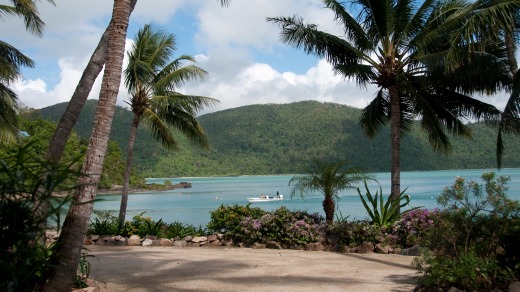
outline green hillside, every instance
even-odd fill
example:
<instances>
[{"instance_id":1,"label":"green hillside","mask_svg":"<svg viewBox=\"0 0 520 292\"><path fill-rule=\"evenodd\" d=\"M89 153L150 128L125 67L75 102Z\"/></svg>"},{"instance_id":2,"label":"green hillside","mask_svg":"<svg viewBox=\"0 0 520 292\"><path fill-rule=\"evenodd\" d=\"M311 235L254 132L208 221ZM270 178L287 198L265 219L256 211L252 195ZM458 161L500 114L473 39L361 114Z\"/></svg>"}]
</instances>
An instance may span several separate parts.
<instances>
[{"instance_id":1,"label":"green hillside","mask_svg":"<svg viewBox=\"0 0 520 292\"><path fill-rule=\"evenodd\" d=\"M148 176L161 177L231 175L276 174L299 173L311 158L330 159L347 159L354 165L373 172L385 172L390 170L390 149L389 130L385 129L373 139L367 138L358 125L358 118L362 110L343 105L313 101L305 101L288 104L251 105L217 112L200 116L199 120L206 130L211 141L212 149L208 151L196 148L179 136L180 145L177 150L168 152L160 147L143 127L139 129L135 152L135 167ZM426 170L480 168L491 168L495 166L495 130L481 123L475 123L470 125L473 130L473 141L456 137L452 138L453 150L448 157L431 151L425 134L416 128L402 139L401 170ZM117 107L111 138L120 144L122 149L126 149L131 120L131 112L123 108ZM84 137L89 137L95 108L95 101L89 101L83 111L76 129L77 133ZM520 157L514 150L520 147L520 137L508 137L504 167L520 167ZM39 110L42 117L57 121L65 109L65 103Z\"/></svg>"}]
</instances>

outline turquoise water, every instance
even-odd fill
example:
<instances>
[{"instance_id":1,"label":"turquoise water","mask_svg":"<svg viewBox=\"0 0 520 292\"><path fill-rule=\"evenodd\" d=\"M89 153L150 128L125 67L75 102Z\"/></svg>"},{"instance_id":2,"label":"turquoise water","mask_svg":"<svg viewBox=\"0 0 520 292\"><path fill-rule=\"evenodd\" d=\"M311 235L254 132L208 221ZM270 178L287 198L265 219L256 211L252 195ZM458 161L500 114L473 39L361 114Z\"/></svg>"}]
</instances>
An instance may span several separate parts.
<instances>
[{"instance_id":1,"label":"turquoise water","mask_svg":"<svg viewBox=\"0 0 520 292\"><path fill-rule=\"evenodd\" d=\"M274 175L270 176L252 176L205 178L179 178L169 179L173 184L185 181L192 183L192 189L181 189L159 192L150 192L129 195L127 214L127 221L135 215L143 212L154 220L162 219L169 223L175 221L189 224L206 226L210 219L210 211L217 209L221 204L228 205L238 204L243 205L248 204L247 197L257 197L261 194L275 195L277 190L286 197L284 201L251 204L268 211L276 209L283 205L292 210L306 210L310 212L317 212L324 215L321 204L323 196L319 193L311 194L303 199L299 197L290 198L290 190L287 184L293 175ZM411 206L421 206L427 208L437 208L436 199L444 187L452 185L457 176L481 182L480 175L487 170L450 170L448 171L429 171L401 172L401 183L402 189L408 188L406 193L411 196ZM349 190L341 193L337 212L350 219L366 219L366 214L356 190ZM520 200L520 169L503 169L499 171L494 170L497 174L511 177L508 194L511 199ZM108 195L97 197L102 200L95 203L94 210L112 210L117 216L120 204L120 195ZM385 195L390 194L390 173L374 173L381 186ZM369 186L372 193L380 188L372 182ZM162 183L165 179L149 179L148 182Z\"/></svg>"}]
</instances>

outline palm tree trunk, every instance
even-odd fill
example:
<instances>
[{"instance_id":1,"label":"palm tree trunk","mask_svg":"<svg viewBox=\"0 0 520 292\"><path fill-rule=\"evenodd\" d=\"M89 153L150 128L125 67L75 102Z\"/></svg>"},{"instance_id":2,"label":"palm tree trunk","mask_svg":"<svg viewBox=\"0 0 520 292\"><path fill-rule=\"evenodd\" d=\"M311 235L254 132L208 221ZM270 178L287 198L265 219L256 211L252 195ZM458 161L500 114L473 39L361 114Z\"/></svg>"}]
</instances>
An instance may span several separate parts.
<instances>
[{"instance_id":1,"label":"palm tree trunk","mask_svg":"<svg viewBox=\"0 0 520 292\"><path fill-rule=\"evenodd\" d=\"M93 201L96 195L107 147L119 86L121 82L122 66L129 18L131 10L129 0L114 0L111 28L109 32L109 37L107 57L98 106L95 117L94 125L82 171L86 176L80 180L81 186L74 198L64 223L61 234L57 243L57 248L52 260L45 282L42 287L42 291L71 291L72 281L75 276L89 220L93 207Z\"/></svg>"},{"instance_id":2,"label":"palm tree trunk","mask_svg":"<svg viewBox=\"0 0 520 292\"><path fill-rule=\"evenodd\" d=\"M139 115L134 113L134 118L132 124L128 146L127 151L127 158L125 168L124 178L119 216L119 221L120 227L124 226L125 219L127 207L129 188L129 183L131 172L132 161L133 155L133 149L135 142L136 137L137 129L139 125L140 117Z\"/></svg>"},{"instance_id":3,"label":"palm tree trunk","mask_svg":"<svg viewBox=\"0 0 520 292\"><path fill-rule=\"evenodd\" d=\"M335 209L335 205L334 201L331 196L325 196L325 198L322 204L323 204L324 212L325 212L326 222L328 224L332 224L333 222Z\"/></svg>"},{"instance_id":4,"label":"palm tree trunk","mask_svg":"<svg viewBox=\"0 0 520 292\"><path fill-rule=\"evenodd\" d=\"M400 100L397 85L389 86L389 91L391 106L391 198L394 199L398 198L400 191L400 121Z\"/></svg>"},{"instance_id":5,"label":"palm tree trunk","mask_svg":"<svg viewBox=\"0 0 520 292\"><path fill-rule=\"evenodd\" d=\"M108 41L108 33L111 28L112 22L110 22L101 38L88 63L72 96L52 138L49 144L46 156L46 159L57 163L60 161L67 141L73 128L77 121L94 83L97 77L101 71L106 60ZM137 0L129 0L131 7L131 14L136 4Z\"/></svg>"}]
</instances>

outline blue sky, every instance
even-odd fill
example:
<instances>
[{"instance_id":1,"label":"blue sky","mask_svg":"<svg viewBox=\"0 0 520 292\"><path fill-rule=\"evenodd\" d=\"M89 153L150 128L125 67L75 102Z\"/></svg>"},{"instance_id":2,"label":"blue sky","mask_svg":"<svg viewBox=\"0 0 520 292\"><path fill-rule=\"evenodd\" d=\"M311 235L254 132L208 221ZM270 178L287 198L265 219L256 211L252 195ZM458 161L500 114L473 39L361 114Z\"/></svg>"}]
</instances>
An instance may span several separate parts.
<instances>
[{"instance_id":1,"label":"blue sky","mask_svg":"<svg viewBox=\"0 0 520 292\"><path fill-rule=\"evenodd\" d=\"M251 104L268 103L286 103L304 100L315 100L345 104L360 108L365 106L374 98L375 88L358 88L354 83L334 75L328 63L313 56L308 56L301 51L285 45L279 41L279 29L274 24L265 22L265 17L292 16L298 13L306 22L318 24L320 29L340 35L341 31L335 24L332 13L318 0L232 0L228 7L221 7L218 0L139 0L131 17L127 38L127 48L140 27L148 23L152 23L177 36L177 54L188 54L196 57L198 65L209 72L209 78L203 82L191 82L179 90L188 94L209 96L220 100L219 104L202 112L209 112ZM55 0L56 7L44 1L39 2L41 17L47 24L43 37L39 38L26 32L21 21L14 18L4 18L2 39L20 49L36 62L36 67L23 69L23 77L13 86L23 104L33 108L41 108L69 100L85 66L108 23L112 10L113 1L103 0ZM491 98L486 96L485 101L492 103L501 109L505 103L504 95ZM121 86L118 101L120 106L128 99L125 87ZM98 98L101 80L98 78L89 98ZM1 5L9 2L0 0Z\"/></svg>"}]
</instances>

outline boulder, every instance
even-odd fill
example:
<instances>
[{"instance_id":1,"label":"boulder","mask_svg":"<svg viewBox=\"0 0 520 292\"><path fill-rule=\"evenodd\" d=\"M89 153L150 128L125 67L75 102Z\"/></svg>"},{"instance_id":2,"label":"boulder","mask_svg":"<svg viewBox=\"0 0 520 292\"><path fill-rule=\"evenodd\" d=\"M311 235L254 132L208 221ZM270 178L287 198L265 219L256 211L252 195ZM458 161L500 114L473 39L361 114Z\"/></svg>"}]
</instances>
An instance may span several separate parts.
<instances>
[{"instance_id":1,"label":"boulder","mask_svg":"<svg viewBox=\"0 0 520 292\"><path fill-rule=\"evenodd\" d=\"M374 245L372 243L368 242L364 242L363 244L357 247L357 253L366 254L375 252L374 251Z\"/></svg>"},{"instance_id":2,"label":"boulder","mask_svg":"<svg viewBox=\"0 0 520 292\"><path fill-rule=\"evenodd\" d=\"M146 239L142 242L142 246L152 246L153 244L153 240L149 239Z\"/></svg>"},{"instance_id":3,"label":"boulder","mask_svg":"<svg viewBox=\"0 0 520 292\"><path fill-rule=\"evenodd\" d=\"M215 246L219 246L221 243L221 241L217 239L218 240L216 240L209 242L209 245Z\"/></svg>"},{"instance_id":4,"label":"boulder","mask_svg":"<svg viewBox=\"0 0 520 292\"><path fill-rule=\"evenodd\" d=\"M217 233L217 238L220 240L224 239L225 235L224 237L224 234L220 233Z\"/></svg>"},{"instance_id":5,"label":"boulder","mask_svg":"<svg viewBox=\"0 0 520 292\"><path fill-rule=\"evenodd\" d=\"M208 239L207 237L203 236L198 236L200 237L196 237L192 238L191 242L196 243L206 242Z\"/></svg>"},{"instance_id":6,"label":"boulder","mask_svg":"<svg viewBox=\"0 0 520 292\"><path fill-rule=\"evenodd\" d=\"M87 245L94 245L95 243L95 242L88 238L85 238L84 241L84 243L82 244Z\"/></svg>"},{"instance_id":7,"label":"boulder","mask_svg":"<svg viewBox=\"0 0 520 292\"><path fill-rule=\"evenodd\" d=\"M103 237L96 241L96 245L103 245L112 246L116 245L116 243L114 239L110 237Z\"/></svg>"},{"instance_id":8,"label":"boulder","mask_svg":"<svg viewBox=\"0 0 520 292\"><path fill-rule=\"evenodd\" d=\"M389 246L383 246L383 244L379 243L375 245L374 250L375 253L384 254L388 254L390 249Z\"/></svg>"},{"instance_id":9,"label":"boulder","mask_svg":"<svg viewBox=\"0 0 520 292\"><path fill-rule=\"evenodd\" d=\"M509 284L508 289L509 292L520 292L520 282L518 281L514 282L513 282Z\"/></svg>"},{"instance_id":10,"label":"boulder","mask_svg":"<svg viewBox=\"0 0 520 292\"><path fill-rule=\"evenodd\" d=\"M131 235L128 240L127 243L128 246L139 246L141 245L141 241L139 236L137 235Z\"/></svg>"},{"instance_id":11,"label":"boulder","mask_svg":"<svg viewBox=\"0 0 520 292\"><path fill-rule=\"evenodd\" d=\"M399 254L401 255L414 256L419 256L420 254L420 249L418 245L415 245L409 248L403 249L402 249Z\"/></svg>"},{"instance_id":12,"label":"boulder","mask_svg":"<svg viewBox=\"0 0 520 292\"><path fill-rule=\"evenodd\" d=\"M157 238L157 236L151 235L147 235L146 234L145 239L156 240Z\"/></svg>"},{"instance_id":13,"label":"boulder","mask_svg":"<svg viewBox=\"0 0 520 292\"><path fill-rule=\"evenodd\" d=\"M207 241L210 242L212 242L218 240L218 239L217 235L213 234L211 236L210 234L207 238Z\"/></svg>"},{"instance_id":14,"label":"boulder","mask_svg":"<svg viewBox=\"0 0 520 292\"><path fill-rule=\"evenodd\" d=\"M393 249L393 253L396 254L400 254L400 253L402 249L398 247L397 247Z\"/></svg>"},{"instance_id":15,"label":"boulder","mask_svg":"<svg viewBox=\"0 0 520 292\"><path fill-rule=\"evenodd\" d=\"M184 240L177 240L173 242L173 245L177 247L185 247L187 244L188 243Z\"/></svg>"},{"instance_id":16,"label":"boulder","mask_svg":"<svg viewBox=\"0 0 520 292\"><path fill-rule=\"evenodd\" d=\"M154 239L156 240L152 240L152 246L161 246L161 240L159 239Z\"/></svg>"},{"instance_id":17,"label":"boulder","mask_svg":"<svg viewBox=\"0 0 520 292\"><path fill-rule=\"evenodd\" d=\"M127 244L126 240L117 240L119 241L115 241L115 245L118 246L126 246Z\"/></svg>"},{"instance_id":18,"label":"boulder","mask_svg":"<svg viewBox=\"0 0 520 292\"><path fill-rule=\"evenodd\" d=\"M183 239L187 242L191 242L193 238L193 236L189 235L187 236Z\"/></svg>"},{"instance_id":19,"label":"boulder","mask_svg":"<svg viewBox=\"0 0 520 292\"><path fill-rule=\"evenodd\" d=\"M99 238L99 235L91 235L90 238L91 240L95 242L95 241L99 240L100 236Z\"/></svg>"},{"instance_id":20,"label":"boulder","mask_svg":"<svg viewBox=\"0 0 520 292\"><path fill-rule=\"evenodd\" d=\"M323 251L324 248L322 243L320 242L313 242L315 243L310 243L306 244L305 249L307 251Z\"/></svg>"},{"instance_id":21,"label":"boulder","mask_svg":"<svg viewBox=\"0 0 520 292\"><path fill-rule=\"evenodd\" d=\"M451 287L446 291L449 292L464 292L464 291L452 286L453 287Z\"/></svg>"},{"instance_id":22,"label":"boulder","mask_svg":"<svg viewBox=\"0 0 520 292\"><path fill-rule=\"evenodd\" d=\"M358 247L356 246L352 247L350 247L349 250L350 253L357 253L358 249Z\"/></svg>"},{"instance_id":23,"label":"boulder","mask_svg":"<svg viewBox=\"0 0 520 292\"><path fill-rule=\"evenodd\" d=\"M159 242L160 240L160 245L163 246L172 246L172 241L168 239L160 239Z\"/></svg>"},{"instance_id":24,"label":"boulder","mask_svg":"<svg viewBox=\"0 0 520 292\"><path fill-rule=\"evenodd\" d=\"M266 244L256 243L255 242L252 246L252 249L264 249L266 248Z\"/></svg>"},{"instance_id":25,"label":"boulder","mask_svg":"<svg viewBox=\"0 0 520 292\"><path fill-rule=\"evenodd\" d=\"M281 245L274 241L270 241L266 243L266 248L271 249L283 249Z\"/></svg>"}]
</instances>

